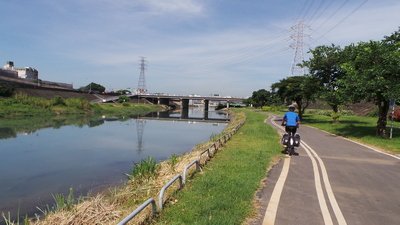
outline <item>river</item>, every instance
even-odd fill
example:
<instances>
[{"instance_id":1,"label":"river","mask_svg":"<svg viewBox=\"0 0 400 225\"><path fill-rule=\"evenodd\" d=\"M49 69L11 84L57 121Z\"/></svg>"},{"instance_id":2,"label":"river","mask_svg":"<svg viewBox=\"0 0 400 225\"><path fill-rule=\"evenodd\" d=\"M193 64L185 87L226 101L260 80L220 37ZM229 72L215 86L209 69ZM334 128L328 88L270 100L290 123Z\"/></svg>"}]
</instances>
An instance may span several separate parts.
<instances>
[{"instance_id":1,"label":"river","mask_svg":"<svg viewBox=\"0 0 400 225\"><path fill-rule=\"evenodd\" d=\"M46 204L50 205L54 202L51 194L62 193L67 193L71 186L77 194L86 195L90 190L95 192L110 186L121 184L127 179L125 174L131 170L134 163L151 156L159 161L168 159L172 154L181 154L189 151L197 144L209 140L212 135L220 133L226 127L227 114L212 111L208 112L208 118L222 120L208 121L203 121L204 112L198 108L191 108L188 116L198 119L180 119L179 112L156 113L143 117L133 119L129 118L124 119L106 118L43 119L38 122L29 119L24 122L9 123L0 122L0 152L1 156L0 171L0 211L6 212L10 211L15 216L18 209L21 215L37 212L36 206L44 208ZM176 117L170 119L161 117Z\"/></svg>"}]
</instances>

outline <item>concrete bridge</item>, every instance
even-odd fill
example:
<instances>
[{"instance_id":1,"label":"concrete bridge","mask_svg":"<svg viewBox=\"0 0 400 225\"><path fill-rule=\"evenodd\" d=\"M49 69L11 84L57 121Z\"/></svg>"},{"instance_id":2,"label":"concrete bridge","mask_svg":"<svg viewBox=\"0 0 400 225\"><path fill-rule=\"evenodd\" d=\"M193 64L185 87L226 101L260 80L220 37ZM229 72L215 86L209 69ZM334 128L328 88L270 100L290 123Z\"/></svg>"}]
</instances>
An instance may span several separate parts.
<instances>
[{"instance_id":1,"label":"concrete bridge","mask_svg":"<svg viewBox=\"0 0 400 225\"><path fill-rule=\"evenodd\" d=\"M220 102L222 101L227 103L228 109L230 103L241 103L245 98L226 97L216 96L191 96L177 95L155 94L131 94L126 96L132 99L144 99L154 104L171 105L170 103L173 101L177 101L181 102L182 114L185 115L188 113L189 105L189 100L201 100L204 104L204 110L205 112L209 111L209 105L210 101L215 101ZM91 102L112 102L118 100L119 96L113 96L108 98L104 98L104 96L95 96L99 99Z\"/></svg>"}]
</instances>

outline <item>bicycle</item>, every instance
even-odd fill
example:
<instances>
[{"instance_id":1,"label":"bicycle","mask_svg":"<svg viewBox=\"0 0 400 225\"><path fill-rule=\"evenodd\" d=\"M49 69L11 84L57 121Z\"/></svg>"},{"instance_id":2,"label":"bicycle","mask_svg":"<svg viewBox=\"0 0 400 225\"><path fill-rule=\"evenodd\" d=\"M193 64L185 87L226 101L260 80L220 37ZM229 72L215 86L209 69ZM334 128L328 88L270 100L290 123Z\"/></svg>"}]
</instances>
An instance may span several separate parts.
<instances>
[{"instance_id":1,"label":"bicycle","mask_svg":"<svg viewBox=\"0 0 400 225\"><path fill-rule=\"evenodd\" d=\"M299 154L295 151L295 147L299 147L300 143L300 135L294 132L289 129L287 129L287 133L284 134L282 138L281 143L285 146L284 153L289 154L289 156L293 155L297 155Z\"/></svg>"}]
</instances>

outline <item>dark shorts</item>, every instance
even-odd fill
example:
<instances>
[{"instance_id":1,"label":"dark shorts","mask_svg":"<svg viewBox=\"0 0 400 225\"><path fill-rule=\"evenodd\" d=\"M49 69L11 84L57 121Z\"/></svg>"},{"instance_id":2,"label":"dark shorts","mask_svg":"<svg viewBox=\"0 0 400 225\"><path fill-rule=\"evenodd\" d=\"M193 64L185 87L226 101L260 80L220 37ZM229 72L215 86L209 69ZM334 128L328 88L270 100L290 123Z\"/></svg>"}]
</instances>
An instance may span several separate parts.
<instances>
[{"instance_id":1,"label":"dark shorts","mask_svg":"<svg viewBox=\"0 0 400 225\"><path fill-rule=\"evenodd\" d=\"M287 126L286 125L285 130L288 134L290 134L294 135L295 134L297 130L297 126Z\"/></svg>"}]
</instances>

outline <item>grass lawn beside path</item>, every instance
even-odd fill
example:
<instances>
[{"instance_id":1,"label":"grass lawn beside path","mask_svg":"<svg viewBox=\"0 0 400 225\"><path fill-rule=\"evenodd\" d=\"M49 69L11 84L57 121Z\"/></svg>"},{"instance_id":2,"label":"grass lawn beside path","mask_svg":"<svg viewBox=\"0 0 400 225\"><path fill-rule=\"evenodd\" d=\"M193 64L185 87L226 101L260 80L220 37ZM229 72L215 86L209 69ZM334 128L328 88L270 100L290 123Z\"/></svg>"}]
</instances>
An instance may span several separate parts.
<instances>
[{"instance_id":1,"label":"grass lawn beside path","mask_svg":"<svg viewBox=\"0 0 400 225\"><path fill-rule=\"evenodd\" d=\"M246 114L246 122L238 132L226 145L203 169L202 173L195 175L193 179L188 181L187 185L176 196L177 202L174 204L167 204L160 216L153 224L166 224L170 225L179 224L217 224L221 225L226 224L242 224L244 220L254 212L253 201L255 193L261 184L261 180L266 177L266 171L274 158L280 154L281 148L277 132L270 126L265 124L264 121L266 114L248 110L244 110Z\"/></svg>"},{"instance_id":2,"label":"grass lawn beside path","mask_svg":"<svg viewBox=\"0 0 400 225\"><path fill-rule=\"evenodd\" d=\"M394 125L393 134L393 139L383 138L375 135L377 118L375 117L347 116L340 117L339 122L335 123L332 122L332 118L328 116L320 115L306 114L303 118L303 124L312 126L329 132L338 135L351 139L365 143L396 154L400 154L400 123L395 121ZM388 121L387 127L390 128L391 121Z\"/></svg>"}]
</instances>

